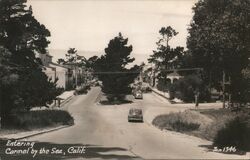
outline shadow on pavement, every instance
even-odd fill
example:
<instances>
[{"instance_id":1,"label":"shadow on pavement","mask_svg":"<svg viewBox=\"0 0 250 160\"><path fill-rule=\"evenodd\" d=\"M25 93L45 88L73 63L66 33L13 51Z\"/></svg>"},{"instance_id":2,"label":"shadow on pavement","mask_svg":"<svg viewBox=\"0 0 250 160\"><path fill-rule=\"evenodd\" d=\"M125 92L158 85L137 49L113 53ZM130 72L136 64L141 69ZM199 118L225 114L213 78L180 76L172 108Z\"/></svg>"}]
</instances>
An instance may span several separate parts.
<instances>
[{"instance_id":1,"label":"shadow on pavement","mask_svg":"<svg viewBox=\"0 0 250 160\"><path fill-rule=\"evenodd\" d=\"M129 121L129 123L144 123L144 121Z\"/></svg>"},{"instance_id":2,"label":"shadow on pavement","mask_svg":"<svg viewBox=\"0 0 250 160\"><path fill-rule=\"evenodd\" d=\"M140 159L142 158L136 156L132 156L130 152L126 149L117 147L103 147L94 145L74 144L58 144L46 142L35 142L34 147L33 145L33 150L37 150L41 153L37 153L35 157L31 153L32 147L27 151L28 147L30 146L6 146L7 142L7 140L0 140L0 159L3 160L31 160L29 159L36 160L57 160L61 159L88 158L113 159ZM11 148L11 151L9 150L8 149L9 154L12 151L17 151L20 152L20 150L28 152L22 153L16 153L11 155L6 153L7 148ZM72 153L73 149L69 153L68 150L69 148L74 146L75 152L76 153ZM131 155L125 155L121 152L126 152L130 154ZM49 150L49 151L46 155L45 150ZM82 147L85 147L85 152L83 151ZM43 148L44 153L40 152ZM57 154L55 151L57 148ZM118 153L116 155L116 152L120 152ZM29 142L27 141L22 141L25 142ZM14 142L14 140L11 141ZM54 152L51 151L53 150Z\"/></svg>"}]
</instances>

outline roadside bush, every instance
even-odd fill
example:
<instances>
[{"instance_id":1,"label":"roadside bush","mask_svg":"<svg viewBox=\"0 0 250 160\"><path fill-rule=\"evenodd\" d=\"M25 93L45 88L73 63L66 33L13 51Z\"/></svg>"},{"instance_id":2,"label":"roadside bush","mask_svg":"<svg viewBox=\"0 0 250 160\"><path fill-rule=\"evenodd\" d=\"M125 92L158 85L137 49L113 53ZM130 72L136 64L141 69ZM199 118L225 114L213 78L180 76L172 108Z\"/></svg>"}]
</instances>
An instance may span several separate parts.
<instances>
[{"instance_id":1,"label":"roadside bush","mask_svg":"<svg viewBox=\"0 0 250 160\"><path fill-rule=\"evenodd\" d=\"M237 114L227 109L208 109L206 110L202 109L200 110L195 110L197 111L211 119L212 119L212 122L204 126L199 128L199 132L195 133L194 134L194 135L208 140L213 141L217 134L219 130L220 130L225 127L225 124L231 120L234 119Z\"/></svg>"},{"instance_id":2,"label":"roadside bush","mask_svg":"<svg viewBox=\"0 0 250 160\"><path fill-rule=\"evenodd\" d=\"M209 109L205 110L199 109L201 110L188 110L184 112L174 113L169 113L171 114L157 116L152 123L156 126L161 129L166 129L180 132L184 133L212 141L214 142L213 145L219 148L234 146L239 150L244 151L250 151L250 145L249 141L250 137L250 111L246 109L237 113L232 112L228 109Z\"/></svg>"},{"instance_id":3,"label":"roadside bush","mask_svg":"<svg viewBox=\"0 0 250 160\"><path fill-rule=\"evenodd\" d=\"M125 100L126 95L122 94L107 94L107 98L109 102L121 102Z\"/></svg>"},{"instance_id":4,"label":"roadside bush","mask_svg":"<svg viewBox=\"0 0 250 160\"><path fill-rule=\"evenodd\" d=\"M161 78L157 80L159 81L158 82L156 86L157 89L164 92L168 92L170 85L170 83L168 81Z\"/></svg>"},{"instance_id":5,"label":"roadside bush","mask_svg":"<svg viewBox=\"0 0 250 160\"><path fill-rule=\"evenodd\" d=\"M66 90L62 87L55 88L57 89L57 95L63 94L62 93Z\"/></svg>"},{"instance_id":6,"label":"roadside bush","mask_svg":"<svg viewBox=\"0 0 250 160\"><path fill-rule=\"evenodd\" d=\"M152 89L150 87L146 87L144 91L143 89L143 92L146 93L152 92Z\"/></svg>"},{"instance_id":7,"label":"roadside bush","mask_svg":"<svg viewBox=\"0 0 250 160\"><path fill-rule=\"evenodd\" d=\"M86 85L84 86L79 88L75 90L74 95L76 95L87 94L89 89L90 89L90 85Z\"/></svg>"},{"instance_id":8,"label":"roadside bush","mask_svg":"<svg viewBox=\"0 0 250 160\"><path fill-rule=\"evenodd\" d=\"M170 100L171 100L175 98L176 97L175 93L176 91L176 87L173 83L171 86L170 84L169 90L169 94L170 98L169 96Z\"/></svg>"},{"instance_id":9,"label":"roadside bush","mask_svg":"<svg viewBox=\"0 0 250 160\"><path fill-rule=\"evenodd\" d=\"M41 128L54 126L63 125L71 125L74 123L74 119L73 118L67 111L59 110L34 110L36 111L22 112L16 113L11 115L8 119L8 122L2 127L7 128L24 129L29 130L37 128Z\"/></svg>"},{"instance_id":10,"label":"roadside bush","mask_svg":"<svg viewBox=\"0 0 250 160\"><path fill-rule=\"evenodd\" d=\"M176 131L188 131L197 130L199 128L200 124L196 123L189 123L181 121L176 121L176 122L172 124L172 128Z\"/></svg>"},{"instance_id":11,"label":"roadside bush","mask_svg":"<svg viewBox=\"0 0 250 160\"><path fill-rule=\"evenodd\" d=\"M218 131L218 132L214 140L214 145L219 147L221 148L230 146L234 146L238 149L245 151L250 151L250 145L249 141L250 137L250 116L245 114L245 115L238 116L232 120L228 122L225 126L225 127Z\"/></svg>"},{"instance_id":12,"label":"roadside bush","mask_svg":"<svg viewBox=\"0 0 250 160\"><path fill-rule=\"evenodd\" d=\"M194 111L183 111L185 112L172 113L165 115L160 115L155 118L152 123L156 126L161 129L166 129L181 132L185 132L189 131L198 130L200 126L211 121L211 120L200 114Z\"/></svg>"},{"instance_id":13,"label":"roadside bush","mask_svg":"<svg viewBox=\"0 0 250 160\"><path fill-rule=\"evenodd\" d=\"M111 94L108 94L104 95L102 100L99 102L103 105L119 105L128 103L132 103L132 101L128 99L128 97L124 94L115 95Z\"/></svg>"},{"instance_id":14,"label":"roadside bush","mask_svg":"<svg viewBox=\"0 0 250 160\"><path fill-rule=\"evenodd\" d=\"M175 97L184 101L185 102L194 102L195 93L198 92L199 92L199 100L200 102L205 101L209 101L210 97L209 91L207 87L204 84L202 80L199 76L195 75L189 75L182 78L181 78L174 83L170 88L170 96L172 96L172 98L176 98Z\"/></svg>"}]
</instances>

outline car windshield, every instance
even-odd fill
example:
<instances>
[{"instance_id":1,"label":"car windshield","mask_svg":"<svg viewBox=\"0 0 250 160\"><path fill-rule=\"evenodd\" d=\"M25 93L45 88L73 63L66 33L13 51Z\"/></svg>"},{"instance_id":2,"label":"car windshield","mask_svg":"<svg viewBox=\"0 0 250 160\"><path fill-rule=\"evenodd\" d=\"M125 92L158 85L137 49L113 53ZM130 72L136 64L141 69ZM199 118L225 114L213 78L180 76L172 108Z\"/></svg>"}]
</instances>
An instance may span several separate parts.
<instances>
[{"instance_id":1,"label":"car windshield","mask_svg":"<svg viewBox=\"0 0 250 160\"><path fill-rule=\"evenodd\" d=\"M128 112L131 114L142 114L142 111L138 109L133 109Z\"/></svg>"}]
</instances>

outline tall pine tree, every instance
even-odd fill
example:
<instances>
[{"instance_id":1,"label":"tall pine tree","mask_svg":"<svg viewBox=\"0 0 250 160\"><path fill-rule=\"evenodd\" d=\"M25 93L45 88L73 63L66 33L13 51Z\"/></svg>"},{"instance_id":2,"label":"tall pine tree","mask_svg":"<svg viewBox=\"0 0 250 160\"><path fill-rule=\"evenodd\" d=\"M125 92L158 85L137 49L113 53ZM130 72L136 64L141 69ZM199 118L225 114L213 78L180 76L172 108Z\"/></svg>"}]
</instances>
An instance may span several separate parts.
<instances>
[{"instance_id":1,"label":"tall pine tree","mask_svg":"<svg viewBox=\"0 0 250 160\"><path fill-rule=\"evenodd\" d=\"M166 82L167 70L173 69L177 69L181 67L182 65L182 59L184 55L184 48L179 46L178 46L174 48L170 46L170 43L171 39L178 35L178 31L177 33L171 26L166 26L168 27L162 27L159 31L161 37L159 39L156 43L157 47L157 49L153 51L153 53L148 60L149 63L153 63L155 66L155 70L159 71L158 78L158 79L161 84L165 84L164 87L168 87L167 86Z\"/></svg>"},{"instance_id":2,"label":"tall pine tree","mask_svg":"<svg viewBox=\"0 0 250 160\"><path fill-rule=\"evenodd\" d=\"M107 48L105 48L105 53L107 53L96 60L95 65L95 71L98 72L98 77L102 82L102 91L106 94L107 94L110 101L112 101L116 99L121 100L123 100L125 95L131 93L131 89L129 85L133 82L136 76L138 76L139 67L138 66L134 66L130 69L126 68L128 64L133 62L135 60L134 58L130 58L130 55L132 51L132 47L131 45L127 46L128 40L128 39L123 37L121 33L119 33L119 35L110 41Z\"/></svg>"}]
</instances>

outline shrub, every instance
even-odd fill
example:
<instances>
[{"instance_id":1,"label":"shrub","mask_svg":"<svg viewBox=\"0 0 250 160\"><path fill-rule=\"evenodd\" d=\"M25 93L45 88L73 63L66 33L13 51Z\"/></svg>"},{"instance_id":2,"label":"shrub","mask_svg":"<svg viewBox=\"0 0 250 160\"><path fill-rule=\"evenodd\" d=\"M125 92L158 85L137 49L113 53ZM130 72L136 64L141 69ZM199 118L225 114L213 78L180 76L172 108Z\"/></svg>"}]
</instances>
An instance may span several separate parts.
<instances>
[{"instance_id":1,"label":"shrub","mask_svg":"<svg viewBox=\"0 0 250 160\"><path fill-rule=\"evenodd\" d=\"M172 130L180 132L184 132L189 131L198 130L200 126L211 121L211 120L202 115L197 112L193 111L183 111L185 112L171 113L166 115L162 115L158 116L153 120L153 124L161 129L165 129Z\"/></svg>"},{"instance_id":2,"label":"shrub","mask_svg":"<svg viewBox=\"0 0 250 160\"><path fill-rule=\"evenodd\" d=\"M2 127L8 128L25 129L29 130L34 128L38 128L54 126L59 125L70 125L74 123L74 121L72 117L67 111L59 110L34 110L36 111L22 112L21 112L13 114L9 117L8 118L8 122L4 124L4 126Z\"/></svg>"},{"instance_id":3,"label":"shrub","mask_svg":"<svg viewBox=\"0 0 250 160\"><path fill-rule=\"evenodd\" d=\"M191 123L180 121L174 121L176 122L172 124L172 126L173 130L178 131L188 131L197 130L199 128L200 124L196 123Z\"/></svg>"},{"instance_id":4,"label":"shrub","mask_svg":"<svg viewBox=\"0 0 250 160\"><path fill-rule=\"evenodd\" d=\"M250 144L248 143L250 138L250 112L247 110L237 113L232 112L228 109L221 109L217 110L213 109L209 109L207 110L188 110L184 112L174 113L169 113L171 114L157 116L153 121L153 124L159 128L162 129L175 130L173 131L183 132L187 134L192 135L212 141L213 141L215 146L220 148L234 146L239 150L248 151L250 150Z\"/></svg>"},{"instance_id":5,"label":"shrub","mask_svg":"<svg viewBox=\"0 0 250 160\"><path fill-rule=\"evenodd\" d=\"M110 94L106 94L106 96L105 94L101 100L100 99L100 104L105 105L119 105L128 103L132 103L131 99L130 101L129 99L126 95L122 94L116 95Z\"/></svg>"},{"instance_id":6,"label":"shrub","mask_svg":"<svg viewBox=\"0 0 250 160\"><path fill-rule=\"evenodd\" d=\"M77 95L83 94L87 94L88 90L90 89L90 85L87 85L83 86L75 90L74 94Z\"/></svg>"},{"instance_id":7,"label":"shrub","mask_svg":"<svg viewBox=\"0 0 250 160\"><path fill-rule=\"evenodd\" d=\"M63 87L59 87L55 89L57 89L56 92L57 90L57 95L61 95L65 90Z\"/></svg>"},{"instance_id":8,"label":"shrub","mask_svg":"<svg viewBox=\"0 0 250 160\"><path fill-rule=\"evenodd\" d=\"M168 81L164 79L160 78L158 80L157 86L156 84L157 89L161 91L166 92L168 91L170 86Z\"/></svg>"},{"instance_id":9,"label":"shrub","mask_svg":"<svg viewBox=\"0 0 250 160\"><path fill-rule=\"evenodd\" d=\"M170 84L169 90L170 100L174 99L176 97L175 92L176 94L176 85L172 84L171 86Z\"/></svg>"},{"instance_id":10,"label":"shrub","mask_svg":"<svg viewBox=\"0 0 250 160\"><path fill-rule=\"evenodd\" d=\"M204 84L202 80L199 76L195 75L189 75L182 78L181 78L173 84L172 85L170 88L171 93L173 96L182 100L185 102L193 102L194 100L195 94L198 90L199 92L199 101L209 101L210 97L208 89Z\"/></svg>"},{"instance_id":11,"label":"shrub","mask_svg":"<svg viewBox=\"0 0 250 160\"><path fill-rule=\"evenodd\" d=\"M250 116L248 115L241 115L243 116L238 116L232 120L228 122L225 126L225 127L218 131L218 132L214 140L214 145L219 147L221 148L223 147L234 146L239 149L241 150L248 151L250 150L250 145L249 141L250 137Z\"/></svg>"},{"instance_id":12,"label":"shrub","mask_svg":"<svg viewBox=\"0 0 250 160\"><path fill-rule=\"evenodd\" d=\"M144 91L146 93L152 92L152 89L150 87L146 87Z\"/></svg>"},{"instance_id":13,"label":"shrub","mask_svg":"<svg viewBox=\"0 0 250 160\"><path fill-rule=\"evenodd\" d=\"M207 110L202 109L201 110L197 110L195 111L199 111L201 114L206 116L212 120L212 122L204 126L199 128L199 135L194 135L196 136L207 139L208 140L213 141L217 133L221 128L225 127L225 124L229 121L233 119L236 115L236 114L227 109L205 109Z\"/></svg>"}]
</instances>

